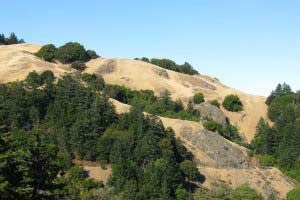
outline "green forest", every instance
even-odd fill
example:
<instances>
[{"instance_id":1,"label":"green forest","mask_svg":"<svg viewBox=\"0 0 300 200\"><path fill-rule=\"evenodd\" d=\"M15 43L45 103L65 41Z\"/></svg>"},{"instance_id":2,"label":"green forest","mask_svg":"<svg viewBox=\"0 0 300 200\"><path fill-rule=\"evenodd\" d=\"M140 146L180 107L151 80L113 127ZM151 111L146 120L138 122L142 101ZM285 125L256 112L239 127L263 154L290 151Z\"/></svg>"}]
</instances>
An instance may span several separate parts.
<instances>
[{"instance_id":1,"label":"green forest","mask_svg":"<svg viewBox=\"0 0 300 200\"><path fill-rule=\"evenodd\" d=\"M139 107L133 107L130 112L118 116L103 90L105 85L102 79L89 74L66 75L56 81L51 71L46 71L39 75L35 72L31 72L24 81L9 83L0 85L0 119L1 123L0 176L1 183L0 188L2 199L91 199L93 195L98 195L96 191L100 189L113 197L125 199L179 199L179 196L187 196L190 186L189 181L198 181L200 176L195 166L191 161L192 157L181 143L175 137L172 129L165 129L156 116L144 116ZM112 165L112 176L108 184L113 190L105 191L102 183L86 179L82 168L73 166L72 160L81 159L95 161Z\"/></svg>"},{"instance_id":2,"label":"green forest","mask_svg":"<svg viewBox=\"0 0 300 200\"><path fill-rule=\"evenodd\" d=\"M67 74L57 80L50 70L39 74L33 70L24 81L18 81L0 85L0 144L0 185L1 199L130 199L196 199L239 199L239 195L249 195L256 198L262 197L247 185L234 191L222 186L218 192L203 189L200 184L206 179L198 171L193 161L193 156L175 136L174 131L170 128L165 128L160 120L154 115L143 115L142 110L145 102L141 100L142 105L133 106L129 113L117 115L114 106L109 102L108 98L116 86L106 85L102 78L93 74L77 73L73 75ZM112 175L107 184L91 179L83 168L74 164L74 160L86 160L99 162L103 166L112 165ZM126 89L128 94L123 96L128 103L136 101L144 97L146 102L149 96L156 98L150 91L143 91L132 96L128 95L137 92ZM175 103L166 95L160 101L168 99L168 103ZM226 198L223 194L226 190Z\"/></svg>"},{"instance_id":3,"label":"green forest","mask_svg":"<svg viewBox=\"0 0 300 200\"><path fill-rule=\"evenodd\" d=\"M284 83L285 84L279 84L266 100L266 104L268 105L268 116L272 123L272 125L264 119L260 120L257 126L255 138L252 142L251 146L253 153L259 157L263 165L268 166L276 166L283 170L288 175L296 180L300 181L300 115L300 92L293 92L290 87L290 86Z\"/></svg>"},{"instance_id":4,"label":"green forest","mask_svg":"<svg viewBox=\"0 0 300 200\"><path fill-rule=\"evenodd\" d=\"M24 81L16 81L0 85L0 189L1 199L8 200L20 199L24 200L61 199L140 200L148 199L157 200L203 200L242 200L263 199L262 195L252 188L247 183L233 190L227 184L218 184L209 191L201 185L206 179L198 170L192 156L171 128L164 127L158 116L186 120L197 121L201 120L201 114L193 106L205 102L204 93L196 93L185 107L180 100L172 100L170 92L166 90L157 97L152 90L133 90L123 86L106 84L101 76L83 73L86 61L99 57L94 51L85 49L83 45L75 42L69 42L57 48L51 44L43 46L35 55L48 62L60 61L77 70L74 74L66 74L60 78L56 78L52 71L45 71L40 74L34 71L29 73ZM208 118L202 119L204 128L218 133L225 138L239 144L250 148L252 156L258 157L263 166L276 166L293 179L300 181L300 92L293 92L288 84L278 85L266 100L270 122L262 118L258 123L255 137L250 145L246 145L237 128L228 121L225 125ZM91 161L99 163L103 169L110 165L112 169L112 173L107 183L91 179L83 167L75 164L77 160ZM152 59L142 58L141 60L168 69L187 74L198 74L188 63L181 65L167 59ZM238 95L232 94L225 97L222 103L223 108L232 112L239 112L243 110L243 105ZM118 115L109 99L110 97L131 106L130 112ZM0 33L0 44L5 45L23 43L13 32L8 38ZM287 200L299 200L300 189L294 189L287 194ZM209 103L219 108L221 105L216 99ZM151 115L143 115L144 111Z\"/></svg>"}]
</instances>

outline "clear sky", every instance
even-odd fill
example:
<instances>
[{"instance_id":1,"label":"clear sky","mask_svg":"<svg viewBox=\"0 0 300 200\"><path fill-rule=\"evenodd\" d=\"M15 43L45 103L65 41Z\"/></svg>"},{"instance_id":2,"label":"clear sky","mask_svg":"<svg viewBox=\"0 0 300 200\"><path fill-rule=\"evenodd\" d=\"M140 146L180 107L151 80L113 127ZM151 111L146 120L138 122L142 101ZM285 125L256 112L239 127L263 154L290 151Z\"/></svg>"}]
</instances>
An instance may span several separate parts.
<instances>
[{"instance_id":1,"label":"clear sky","mask_svg":"<svg viewBox=\"0 0 300 200\"><path fill-rule=\"evenodd\" d=\"M59 45L69 41L77 41L83 44L88 48L96 50L101 56L110 57L132 58L145 56L150 57L170 58L179 63L186 61L190 63L201 73L217 77L223 82L231 86L254 94L267 95L280 82L288 82L295 90L300 89L300 1L282 0L126 0L87 0L83 1L67 0L25 0L8 0L1 2L0 23L1 27L0 31L7 34L13 31L28 42L41 44L52 43Z\"/></svg>"}]
</instances>

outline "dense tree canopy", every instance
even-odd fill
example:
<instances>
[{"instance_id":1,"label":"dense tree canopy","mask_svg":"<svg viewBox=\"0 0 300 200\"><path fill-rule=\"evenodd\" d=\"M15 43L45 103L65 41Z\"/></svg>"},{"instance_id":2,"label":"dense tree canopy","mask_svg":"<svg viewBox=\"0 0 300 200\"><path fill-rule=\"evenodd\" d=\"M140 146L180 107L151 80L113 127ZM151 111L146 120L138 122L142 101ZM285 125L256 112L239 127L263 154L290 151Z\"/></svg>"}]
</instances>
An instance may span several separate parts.
<instances>
[{"instance_id":1,"label":"dense tree canopy","mask_svg":"<svg viewBox=\"0 0 300 200\"><path fill-rule=\"evenodd\" d=\"M293 93L288 85L285 84L277 86L276 92L272 92L269 103L268 114L270 119L275 123L272 127L265 120L261 119L258 123L255 138L252 142L251 146L255 154L261 155L262 163L266 165L276 165L283 169L287 174L300 181L300 172L299 168L300 164L300 153L299 149L300 145L300 133L299 135L300 127L300 104L298 100L299 93Z\"/></svg>"},{"instance_id":2,"label":"dense tree canopy","mask_svg":"<svg viewBox=\"0 0 300 200\"><path fill-rule=\"evenodd\" d=\"M197 171L191 159L191 155L175 136L173 130L164 128L161 121L156 116L144 116L139 107L133 107L130 112L117 116L113 107L107 98L103 79L96 76L87 74L65 75L56 81L52 71L46 71L41 74L30 72L24 81L0 85L0 176L1 199L92 199L102 195L111 196L117 196L123 199L174 199L182 197L187 191L189 180L197 180ZM73 167L72 159L83 159L93 161L104 161L112 165L112 176L107 186L111 188L109 192L104 188L102 183L88 179L84 170L77 166Z\"/></svg>"}]
</instances>

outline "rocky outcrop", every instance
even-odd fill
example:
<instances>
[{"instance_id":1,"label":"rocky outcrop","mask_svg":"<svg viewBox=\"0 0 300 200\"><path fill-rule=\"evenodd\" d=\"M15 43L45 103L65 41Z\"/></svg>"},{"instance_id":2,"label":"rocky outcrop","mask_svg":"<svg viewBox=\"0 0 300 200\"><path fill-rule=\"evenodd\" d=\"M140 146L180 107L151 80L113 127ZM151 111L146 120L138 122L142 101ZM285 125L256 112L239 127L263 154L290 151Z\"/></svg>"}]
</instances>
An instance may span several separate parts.
<instances>
[{"instance_id":1,"label":"rocky outcrop","mask_svg":"<svg viewBox=\"0 0 300 200\"><path fill-rule=\"evenodd\" d=\"M225 139L217 133L209 131L205 129L200 129L196 131L190 131L189 132L187 128L183 128L185 129L181 131L181 137L190 142L194 147L199 149L215 161L216 165L215 167L220 167L224 168L225 167L242 169L243 168L250 168L250 159L245 148L239 146Z\"/></svg>"},{"instance_id":2,"label":"rocky outcrop","mask_svg":"<svg viewBox=\"0 0 300 200\"><path fill-rule=\"evenodd\" d=\"M209 102L205 102L197 105L194 105L194 109L195 109L200 112L201 118L203 119L208 118L213 120L221 124L225 124L227 122L225 114L217 107L213 105L212 106Z\"/></svg>"}]
</instances>

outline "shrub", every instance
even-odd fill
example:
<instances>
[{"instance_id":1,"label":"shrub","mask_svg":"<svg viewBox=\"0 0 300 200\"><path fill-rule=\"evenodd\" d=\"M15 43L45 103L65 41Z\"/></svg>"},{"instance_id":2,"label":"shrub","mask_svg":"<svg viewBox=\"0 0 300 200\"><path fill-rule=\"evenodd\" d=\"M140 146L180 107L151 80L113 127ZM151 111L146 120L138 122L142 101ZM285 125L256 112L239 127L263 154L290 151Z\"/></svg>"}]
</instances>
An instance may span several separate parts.
<instances>
[{"instance_id":1,"label":"shrub","mask_svg":"<svg viewBox=\"0 0 300 200\"><path fill-rule=\"evenodd\" d=\"M242 111L243 109L243 105L240 99L237 95L227 95L224 100L222 104L225 109L229 111L236 112Z\"/></svg>"},{"instance_id":2,"label":"shrub","mask_svg":"<svg viewBox=\"0 0 300 200\"><path fill-rule=\"evenodd\" d=\"M287 200L299 200L300 198L300 189L298 188L296 188L292 190L287 194Z\"/></svg>"},{"instance_id":3,"label":"shrub","mask_svg":"<svg viewBox=\"0 0 300 200\"><path fill-rule=\"evenodd\" d=\"M190 180L196 180L197 178L198 171L196 167L195 166L192 161L188 160L184 160L184 161L180 163L180 169L183 174Z\"/></svg>"},{"instance_id":4,"label":"shrub","mask_svg":"<svg viewBox=\"0 0 300 200\"><path fill-rule=\"evenodd\" d=\"M200 103L204 102L204 97L203 93L196 93L193 98L193 102L196 104L200 104Z\"/></svg>"},{"instance_id":5,"label":"shrub","mask_svg":"<svg viewBox=\"0 0 300 200\"><path fill-rule=\"evenodd\" d=\"M73 68L79 71L84 71L86 68L86 66L84 62L80 61L75 61L71 64L71 68Z\"/></svg>"},{"instance_id":6,"label":"shrub","mask_svg":"<svg viewBox=\"0 0 300 200\"><path fill-rule=\"evenodd\" d=\"M86 53L88 57L88 59L94 59L99 58L99 54L98 56L97 53L95 51L91 50L87 50Z\"/></svg>"},{"instance_id":7,"label":"shrub","mask_svg":"<svg viewBox=\"0 0 300 200\"><path fill-rule=\"evenodd\" d=\"M209 119L207 120L203 123L204 128L208 130L213 132L220 131L222 129L222 125L221 125L217 122L213 120Z\"/></svg>"},{"instance_id":8,"label":"shrub","mask_svg":"<svg viewBox=\"0 0 300 200\"><path fill-rule=\"evenodd\" d=\"M58 48L55 52L55 58L61 62L64 63L71 63L75 61L83 61L83 62L88 60L88 56L86 52L84 47L80 44L76 42L69 42L64 45Z\"/></svg>"},{"instance_id":9,"label":"shrub","mask_svg":"<svg viewBox=\"0 0 300 200\"><path fill-rule=\"evenodd\" d=\"M52 62L55 57L55 55L56 47L52 44L46 44L48 45L44 45L39 51L35 53L35 57L36 56L46 61L51 62Z\"/></svg>"},{"instance_id":10,"label":"shrub","mask_svg":"<svg viewBox=\"0 0 300 200\"><path fill-rule=\"evenodd\" d=\"M247 183L239 187L234 190L232 194L232 200L263 200L263 198L261 194L257 193L257 191L255 189L251 188L249 184Z\"/></svg>"},{"instance_id":11,"label":"shrub","mask_svg":"<svg viewBox=\"0 0 300 200\"><path fill-rule=\"evenodd\" d=\"M220 102L219 104L218 100L213 100L209 102L211 103L210 104L215 106L219 108L220 108Z\"/></svg>"},{"instance_id":12,"label":"shrub","mask_svg":"<svg viewBox=\"0 0 300 200\"><path fill-rule=\"evenodd\" d=\"M262 166L275 166L277 163L276 157L275 159L274 156L265 154L266 155L259 155L258 157L260 162Z\"/></svg>"}]
</instances>

